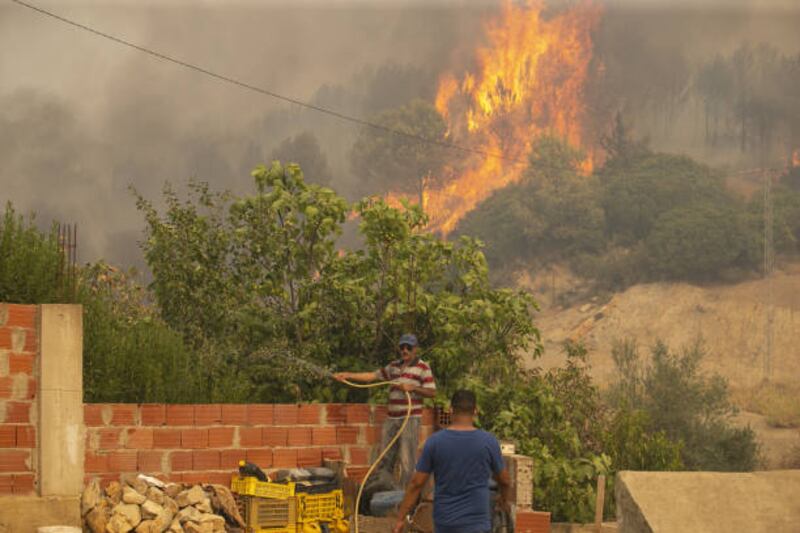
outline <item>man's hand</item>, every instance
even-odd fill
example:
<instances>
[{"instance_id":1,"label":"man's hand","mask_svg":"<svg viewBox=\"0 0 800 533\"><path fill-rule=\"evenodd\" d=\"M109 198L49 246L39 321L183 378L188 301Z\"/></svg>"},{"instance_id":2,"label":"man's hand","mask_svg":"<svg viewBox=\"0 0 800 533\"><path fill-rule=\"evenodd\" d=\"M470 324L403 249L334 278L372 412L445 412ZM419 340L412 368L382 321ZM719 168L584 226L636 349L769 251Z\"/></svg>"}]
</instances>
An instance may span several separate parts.
<instances>
[{"instance_id":1,"label":"man's hand","mask_svg":"<svg viewBox=\"0 0 800 533\"><path fill-rule=\"evenodd\" d=\"M393 529L392 528L392 533L402 533L404 529L405 525L405 523L403 519L398 519Z\"/></svg>"},{"instance_id":2,"label":"man's hand","mask_svg":"<svg viewBox=\"0 0 800 533\"><path fill-rule=\"evenodd\" d=\"M404 392L412 392L416 391L417 387L416 385L408 383L403 383L405 384L401 384L397 387Z\"/></svg>"},{"instance_id":3,"label":"man's hand","mask_svg":"<svg viewBox=\"0 0 800 533\"><path fill-rule=\"evenodd\" d=\"M343 382L347 380L351 379L351 373L349 372L338 372L333 375L333 378L338 381Z\"/></svg>"}]
</instances>

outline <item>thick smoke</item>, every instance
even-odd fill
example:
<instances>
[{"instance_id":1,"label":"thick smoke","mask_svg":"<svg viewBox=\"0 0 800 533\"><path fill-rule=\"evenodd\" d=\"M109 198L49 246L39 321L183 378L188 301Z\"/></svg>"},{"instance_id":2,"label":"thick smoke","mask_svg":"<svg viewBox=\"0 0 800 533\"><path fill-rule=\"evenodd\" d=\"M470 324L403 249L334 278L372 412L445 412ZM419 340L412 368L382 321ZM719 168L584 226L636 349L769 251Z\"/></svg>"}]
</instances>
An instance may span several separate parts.
<instances>
[{"instance_id":1,"label":"thick smoke","mask_svg":"<svg viewBox=\"0 0 800 533\"><path fill-rule=\"evenodd\" d=\"M36 211L43 224L55 220L78 223L81 261L102 258L121 264L143 264L137 243L144 225L127 188L132 185L147 197L157 199L166 180L180 185L189 177L210 182L214 188L244 192L250 185L249 169L274 155L279 145L310 131L327 161L332 186L351 198L361 192L352 176L347 156L358 129L347 123L252 93L125 48L9 3L3 3L0 7L0 188L20 212ZM482 39L481 21L496 11L496 5L482 2L424 4L337 3L335 7L306 2L296 6L255 3L149 3L141 4L66 3L42 0L43 7L121 37L261 87L363 118L417 98L432 99L440 72L468 67L475 47ZM603 72L587 97L599 133L616 110L623 110L638 132L665 148L682 150L693 144L697 117L684 99L675 102L677 118L669 128L658 129L663 112L652 111L682 94L694 68L718 53L728 53L744 40L770 42L785 53L800 53L799 12L760 7L751 1L736 9L683 6L673 9L651 2L610 3L596 36L598 64Z\"/></svg>"}]
</instances>

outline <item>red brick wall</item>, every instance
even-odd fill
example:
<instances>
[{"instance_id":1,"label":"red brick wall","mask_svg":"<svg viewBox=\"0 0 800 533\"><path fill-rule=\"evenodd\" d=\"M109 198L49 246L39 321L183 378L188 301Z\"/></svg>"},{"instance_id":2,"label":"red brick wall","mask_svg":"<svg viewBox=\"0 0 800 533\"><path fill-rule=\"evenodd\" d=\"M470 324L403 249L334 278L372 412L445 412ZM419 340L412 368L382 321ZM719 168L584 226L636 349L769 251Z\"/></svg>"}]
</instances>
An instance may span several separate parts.
<instances>
[{"instance_id":1,"label":"red brick wall","mask_svg":"<svg viewBox=\"0 0 800 533\"><path fill-rule=\"evenodd\" d=\"M35 458L36 454L36 431L31 418L35 412L36 376L36 356L38 351L37 306L26 305L0 304L0 494L26 494L34 492L36 480Z\"/></svg>"},{"instance_id":2,"label":"red brick wall","mask_svg":"<svg viewBox=\"0 0 800 533\"><path fill-rule=\"evenodd\" d=\"M348 475L357 478L363 476L370 462L372 449L380 440L381 423L385 417L385 408L358 404L226 404L193 405L133 404L85 404L84 411L87 433L85 471L87 480L98 476L103 482L118 478L121 473L136 472L149 474L174 481L228 483L241 458L254 463L265 469L321 465L323 458L343 459L348 462ZM432 412L425 411L420 437L422 441L432 430Z\"/></svg>"}]
</instances>

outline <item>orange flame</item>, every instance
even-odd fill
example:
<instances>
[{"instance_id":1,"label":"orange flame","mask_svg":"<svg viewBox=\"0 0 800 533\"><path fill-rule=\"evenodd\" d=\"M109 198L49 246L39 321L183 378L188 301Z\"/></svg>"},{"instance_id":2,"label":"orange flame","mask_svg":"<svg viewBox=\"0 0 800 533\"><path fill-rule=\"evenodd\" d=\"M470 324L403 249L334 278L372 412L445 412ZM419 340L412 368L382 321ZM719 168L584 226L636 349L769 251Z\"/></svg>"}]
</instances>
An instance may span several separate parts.
<instances>
[{"instance_id":1,"label":"orange flame","mask_svg":"<svg viewBox=\"0 0 800 533\"><path fill-rule=\"evenodd\" d=\"M800 167L800 148L793 150L792 157L792 167Z\"/></svg>"},{"instance_id":2,"label":"orange flame","mask_svg":"<svg viewBox=\"0 0 800 533\"><path fill-rule=\"evenodd\" d=\"M450 136L454 142L476 148L483 153L468 156L457 170L450 169L456 176L437 189L426 190L424 207L431 217L430 228L446 234L452 231L460 219L493 191L519 179L532 142L540 133L551 132L578 146L582 145L585 108L582 99L592 54L591 32L600 16L600 9L588 0L550 16L544 16L544 0L528 0L525 5L506 0L499 15L485 24L486 44L475 51L475 70L459 77L450 73L441 76L435 106L448 123ZM591 160L583 164L583 170L591 171ZM501 154L503 159L484 154Z\"/></svg>"}]
</instances>

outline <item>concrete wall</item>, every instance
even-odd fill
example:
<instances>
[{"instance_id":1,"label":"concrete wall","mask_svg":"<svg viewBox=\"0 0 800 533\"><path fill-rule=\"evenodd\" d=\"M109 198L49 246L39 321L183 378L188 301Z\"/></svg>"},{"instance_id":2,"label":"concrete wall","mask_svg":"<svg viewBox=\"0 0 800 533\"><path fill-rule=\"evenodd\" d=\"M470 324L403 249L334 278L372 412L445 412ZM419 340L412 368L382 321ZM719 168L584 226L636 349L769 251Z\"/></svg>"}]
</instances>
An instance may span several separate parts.
<instances>
[{"instance_id":1,"label":"concrete wall","mask_svg":"<svg viewBox=\"0 0 800 533\"><path fill-rule=\"evenodd\" d=\"M208 404L186 405L142 404L87 404L83 407L86 427L86 480L97 477L106 482L128 472L142 472L174 481L229 483L241 459L257 464L264 469L319 466L323 458L342 459L348 462L348 475L360 479L370 464L380 440L381 425L386 416L386 408L359 404ZM432 411L426 410L423 415L420 443L432 432Z\"/></svg>"},{"instance_id":2,"label":"concrete wall","mask_svg":"<svg viewBox=\"0 0 800 533\"><path fill-rule=\"evenodd\" d=\"M745 473L687 472L621 472L617 475L615 487L616 493L618 528L619 533L715 533L720 532L777 533L800 531L800 470L786 471L768 471Z\"/></svg>"}]
</instances>

